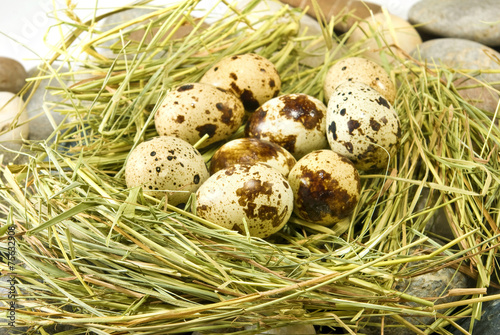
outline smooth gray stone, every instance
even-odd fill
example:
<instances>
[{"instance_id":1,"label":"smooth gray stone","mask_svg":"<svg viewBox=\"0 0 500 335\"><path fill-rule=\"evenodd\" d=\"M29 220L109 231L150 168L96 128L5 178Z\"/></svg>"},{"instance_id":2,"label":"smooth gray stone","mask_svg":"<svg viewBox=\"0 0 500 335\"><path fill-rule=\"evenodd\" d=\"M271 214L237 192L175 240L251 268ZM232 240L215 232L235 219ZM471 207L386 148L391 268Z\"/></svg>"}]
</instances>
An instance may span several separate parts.
<instances>
[{"instance_id":1,"label":"smooth gray stone","mask_svg":"<svg viewBox=\"0 0 500 335\"><path fill-rule=\"evenodd\" d=\"M62 102L63 98L59 95L54 95L52 90L47 89L47 87L62 87L56 78L52 78L50 79L43 79L31 97L26 107L29 119L33 119L30 122L30 127L29 140L40 141L44 141L53 133L55 129L46 114L44 107L48 110L56 125L58 125L64 120L65 116L62 114L54 110L54 104ZM37 76L38 71L35 67L28 72L30 77ZM25 94L25 100L29 97L31 90ZM63 69L58 72L66 72L68 69Z\"/></svg>"},{"instance_id":2,"label":"smooth gray stone","mask_svg":"<svg viewBox=\"0 0 500 335\"><path fill-rule=\"evenodd\" d=\"M500 70L500 63L494 59L500 59L500 53L493 49L480 43L463 39L455 38L441 38L424 42L412 52L412 56L423 61L427 61L428 65L432 66L433 60L437 65L442 64L452 68L460 69L483 70ZM496 86L500 87L500 73L482 73L477 76L486 82L496 82Z\"/></svg>"},{"instance_id":3,"label":"smooth gray stone","mask_svg":"<svg viewBox=\"0 0 500 335\"><path fill-rule=\"evenodd\" d=\"M480 320L475 320L473 328L473 334L490 335L496 335L500 334L500 300L495 300L483 303L482 310L483 312ZM457 322L461 327L468 331L470 324L470 318L465 318L458 322ZM457 329L453 329L452 334L455 335L462 335L463 333ZM500 290L496 290L495 292L491 292L491 295L500 294Z\"/></svg>"},{"instance_id":4,"label":"smooth gray stone","mask_svg":"<svg viewBox=\"0 0 500 335\"><path fill-rule=\"evenodd\" d=\"M410 23L417 25L422 32L445 37L456 37L476 41L491 46L500 46L500 1L496 0L483 0L479 1L475 0L421 0L411 7L408 14L408 18Z\"/></svg>"},{"instance_id":5,"label":"smooth gray stone","mask_svg":"<svg viewBox=\"0 0 500 335\"><path fill-rule=\"evenodd\" d=\"M468 75L490 84L494 89L500 89L500 53L492 48L480 43L468 40L455 38L439 38L441 39L430 40L425 42L412 52L412 56L427 64L432 69L433 64L446 66L454 69L465 70L479 70L472 72L468 72ZM473 105L494 114L497 107L500 97L495 91L487 87L479 85L475 79L470 79L463 76L456 75L454 79L454 84L458 89L458 93L467 101ZM493 73L485 73L480 71L482 70L493 70L499 72Z\"/></svg>"},{"instance_id":6,"label":"smooth gray stone","mask_svg":"<svg viewBox=\"0 0 500 335\"><path fill-rule=\"evenodd\" d=\"M462 297L456 296L443 296L451 289L458 289L471 287L470 279L463 274L452 268L443 268L430 273L426 273L409 279L402 280L396 284L396 290L400 291L415 297L425 298L432 297L442 297L434 301L435 304L448 303L459 300ZM436 320L432 317L422 316L403 316L405 320L414 325L430 325ZM385 335L411 335L415 334L411 329L401 326L396 327L385 327L384 332ZM376 327L367 327L361 330L368 335L374 335L381 334L381 329ZM398 324L390 318L385 318L385 324L389 326ZM414 302L404 302L409 306L422 306ZM380 318L373 318L372 322L380 322Z\"/></svg>"}]
</instances>

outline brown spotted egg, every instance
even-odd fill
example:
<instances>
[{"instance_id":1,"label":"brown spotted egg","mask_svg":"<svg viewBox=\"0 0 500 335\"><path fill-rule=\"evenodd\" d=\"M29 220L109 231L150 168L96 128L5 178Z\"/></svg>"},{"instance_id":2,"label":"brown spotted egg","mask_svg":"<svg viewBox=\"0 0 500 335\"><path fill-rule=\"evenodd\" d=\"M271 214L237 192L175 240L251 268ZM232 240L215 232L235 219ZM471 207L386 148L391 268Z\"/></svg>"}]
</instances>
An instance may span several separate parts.
<instances>
[{"instance_id":1,"label":"brown spotted egg","mask_svg":"<svg viewBox=\"0 0 500 335\"><path fill-rule=\"evenodd\" d=\"M339 61L330 67L325 78L323 88L324 86L325 101L328 101L335 89L342 83L346 81L352 81L365 83L376 90L387 99L393 105L396 94L396 89L388 73L378 64L368 59L360 57L350 57Z\"/></svg>"},{"instance_id":2,"label":"brown spotted egg","mask_svg":"<svg viewBox=\"0 0 500 335\"><path fill-rule=\"evenodd\" d=\"M210 84L221 88L231 92L241 99L245 108L249 111L253 111L266 101L278 95L281 88L281 80L278 72L273 63L264 57L253 53L248 53L226 57L219 61L206 72L200 80L200 82Z\"/></svg>"},{"instance_id":3,"label":"brown spotted egg","mask_svg":"<svg viewBox=\"0 0 500 335\"><path fill-rule=\"evenodd\" d=\"M159 136L137 145L130 154L126 163L125 172L125 179L127 187L142 187L145 193L149 194L157 198L168 197L168 202L173 205L177 205L186 202L191 194L195 192L203 182L207 180L209 176L208 170L200 153L191 145L185 141L176 137L168 136Z\"/></svg>"},{"instance_id":4,"label":"brown spotted egg","mask_svg":"<svg viewBox=\"0 0 500 335\"><path fill-rule=\"evenodd\" d=\"M193 145L199 141L203 136L208 135L208 139L202 143L197 147L202 148L216 142L229 138L242 124L245 111L241 101L232 94L224 90L211 85L199 83L194 83L190 84L185 84L175 89L168 92L156 113L154 118L156 130L160 136L175 136L184 140Z\"/></svg>"},{"instance_id":5,"label":"brown spotted egg","mask_svg":"<svg viewBox=\"0 0 500 335\"><path fill-rule=\"evenodd\" d=\"M269 100L256 110L250 117L246 125L245 130L246 136L270 141L281 146L291 153L297 159L312 151L329 147L325 134L326 130L326 106L319 100L311 96L304 94L287 94Z\"/></svg>"},{"instance_id":6,"label":"brown spotted egg","mask_svg":"<svg viewBox=\"0 0 500 335\"><path fill-rule=\"evenodd\" d=\"M358 171L349 159L330 150L326 149L312 152L300 159L290 172L288 179L294 194L294 213L299 217L307 221L323 225L332 225L351 214L359 201L361 186Z\"/></svg>"},{"instance_id":7,"label":"brown spotted egg","mask_svg":"<svg viewBox=\"0 0 500 335\"><path fill-rule=\"evenodd\" d=\"M274 168L280 172L286 177L291 169L296 163L296 159L286 150L277 144L267 141L254 138L241 138L230 141L224 144L215 152L210 161L210 175L218 171L229 167L235 164L249 164L262 163Z\"/></svg>"},{"instance_id":8,"label":"brown spotted egg","mask_svg":"<svg viewBox=\"0 0 500 335\"><path fill-rule=\"evenodd\" d=\"M238 231L245 235L247 231L251 236L265 238L279 231L286 223L292 214L293 206L293 192L288 182L280 172L266 165L258 163L253 165L245 164L235 164L226 169L220 170L211 176L196 192L196 215L226 228Z\"/></svg>"},{"instance_id":9,"label":"brown spotted egg","mask_svg":"<svg viewBox=\"0 0 500 335\"><path fill-rule=\"evenodd\" d=\"M401 130L399 118L395 110L389 102L378 92L366 84L355 82L344 82L334 92L328 103L326 120L327 126L327 136L330 148L334 151L349 158L355 165L357 169L366 171L376 169L386 168L390 157L394 156L397 152L401 135Z\"/></svg>"}]
</instances>

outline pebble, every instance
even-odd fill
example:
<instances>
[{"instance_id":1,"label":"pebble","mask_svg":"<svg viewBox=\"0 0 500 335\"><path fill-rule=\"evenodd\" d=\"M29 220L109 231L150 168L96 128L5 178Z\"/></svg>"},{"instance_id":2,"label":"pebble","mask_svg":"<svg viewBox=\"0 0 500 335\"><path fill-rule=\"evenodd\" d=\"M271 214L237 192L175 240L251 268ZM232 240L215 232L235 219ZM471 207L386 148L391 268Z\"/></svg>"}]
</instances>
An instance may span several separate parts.
<instances>
[{"instance_id":1,"label":"pebble","mask_svg":"<svg viewBox=\"0 0 500 335\"><path fill-rule=\"evenodd\" d=\"M280 327L272 329L258 333L258 335L270 334L277 335L291 335L295 334L300 335L311 335L316 334L316 331L313 325L307 324L303 325L296 325ZM255 326L249 326L251 327L246 327L247 330L253 330L258 328Z\"/></svg>"},{"instance_id":2,"label":"pebble","mask_svg":"<svg viewBox=\"0 0 500 335\"><path fill-rule=\"evenodd\" d=\"M10 92L16 94L22 89L26 82L27 73L23 65L17 61L13 59L6 57L0 57L0 91Z\"/></svg>"},{"instance_id":3,"label":"pebble","mask_svg":"<svg viewBox=\"0 0 500 335\"><path fill-rule=\"evenodd\" d=\"M133 8L109 16L99 22L99 30L104 33L134 19L151 13L157 10L148 8ZM137 47L142 40L144 38L144 43L146 45L151 42L153 38L160 28L158 27L153 27L150 32L145 38L144 35L146 31L145 29L138 29L130 33L128 37L124 38L124 43L131 42ZM96 50L102 55L108 58L114 59L117 55L109 48L114 45L115 51L117 47L115 44L122 45L121 38L115 38L104 42L97 44ZM186 36L193 30L193 26L188 22L184 22L170 38L173 39L178 39ZM145 20L123 28L123 32L131 31L142 25L146 25L150 22ZM160 58L165 53L159 51L155 58ZM135 53L127 55L127 59L131 59L136 55ZM202 29L209 26L206 24L202 24ZM166 32L164 36L168 36Z\"/></svg>"},{"instance_id":4,"label":"pebble","mask_svg":"<svg viewBox=\"0 0 500 335\"><path fill-rule=\"evenodd\" d=\"M396 61L392 55L393 53L399 58L403 59L419 45L422 44L422 40L416 29L407 21L395 15L391 14L378 13L363 21L359 25L352 33L348 40L348 45L354 47L354 44L360 43L361 49L365 49L362 56L370 59L381 65L385 63L384 58L388 63L393 63Z\"/></svg>"},{"instance_id":5,"label":"pebble","mask_svg":"<svg viewBox=\"0 0 500 335\"><path fill-rule=\"evenodd\" d=\"M133 8L128 10L122 11L111 15L98 22L98 30L104 33L117 27L122 24L141 16L148 14L154 11L153 9L143 8ZM109 40L102 43L98 42L96 49L97 52L103 56L113 59L117 56L110 47L117 44L117 43L121 43L119 38L116 38ZM142 39L140 38L145 35L139 36L141 31L138 31L133 33L132 39L136 41ZM123 30L130 30L135 28L147 22L142 22L131 25ZM134 55L130 55L126 58L132 59ZM123 42L126 43L127 39Z\"/></svg>"},{"instance_id":6,"label":"pebble","mask_svg":"<svg viewBox=\"0 0 500 335\"><path fill-rule=\"evenodd\" d=\"M500 46L500 1L496 0L442 0L438 1L432 0L421 0L411 7L408 14L409 20L412 24L419 25L419 29L423 32L437 36L462 38L479 42L491 46Z\"/></svg>"},{"instance_id":7,"label":"pebble","mask_svg":"<svg viewBox=\"0 0 500 335\"><path fill-rule=\"evenodd\" d=\"M495 300L491 301L485 302L482 305L482 314L480 320L475 320L473 328L473 334L490 335L496 335L500 334L500 300ZM457 322L461 327L468 331L470 324L470 318L464 318ZM453 327L452 332L453 335L462 335L463 333L457 329ZM500 290L491 291L491 295L500 294Z\"/></svg>"},{"instance_id":8,"label":"pebble","mask_svg":"<svg viewBox=\"0 0 500 335\"><path fill-rule=\"evenodd\" d=\"M29 100L26 109L30 120L30 125L29 140L34 141L45 141L54 132L55 128L47 116L46 112L48 110L56 126L59 125L64 119L64 115L54 110L54 104L63 102L63 97L60 95L53 95L54 91L52 90L48 90L47 87L61 87L60 82L55 78L48 78L42 80L34 93ZM34 68L29 70L30 77L34 77L38 76L38 68ZM65 67L57 70L60 74L68 71ZM25 94L26 101L31 92L30 91ZM62 79L67 84L68 84L68 80Z\"/></svg>"},{"instance_id":9,"label":"pebble","mask_svg":"<svg viewBox=\"0 0 500 335\"><path fill-rule=\"evenodd\" d=\"M427 41L422 44L412 52L412 56L422 61L426 61L429 67L432 63L441 64L456 69L481 70L500 70L500 62L496 61L500 58L500 53L491 48L480 43L464 39L450 38L442 38ZM497 107L499 99L499 95L495 91L483 86L479 86L476 80L458 76L455 79L455 84L460 87L467 86L478 86L458 90L462 97L477 107L488 111L494 113ZM477 72L468 74L473 75L480 80L490 84L496 89L500 89L500 72L494 73L481 73Z\"/></svg>"},{"instance_id":10,"label":"pebble","mask_svg":"<svg viewBox=\"0 0 500 335\"><path fill-rule=\"evenodd\" d=\"M425 298L432 297L439 297L444 295L451 289L467 288L470 287L470 279L453 268L443 268L430 273L426 273L409 279L404 279L397 283L395 289L415 297ZM414 335L414 331L409 328L402 326L389 317L384 318L384 325L398 325L398 327L385 327L382 334L389 335ZM435 321L435 317L419 316L402 316L405 320L414 325L430 325ZM450 296L440 298L434 301L435 304L448 303L459 300L461 296ZM369 335L381 334L381 327L374 327L370 326L363 329ZM414 302L405 302L404 305L416 307L421 305ZM381 322L380 318L375 318L369 322Z\"/></svg>"},{"instance_id":11,"label":"pebble","mask_svg":"<svg viewBox=\"0 0 500 335\"><path fill-rule=\"evenodd\" d=\"M316 0L325 18L328 22L333 18L335 19L334 24L335 29L341 32L346 32L357 22L368 17L371 13L376 14L381 12L381 6L375 3L353 0ZM280 1L291 6L303 9L307 8L307 14L317 20L317 16L313 6L312 0L282 0ZM349 13L352 15L345 15Z\"/></svg>"},{"instance_id":12,"label":"pebble","mask_svg":"<svg viewBox=\"0 0 500 335\"><path fill-rule=\"evenodd\" d=\"M433 211L432 215L427 220L425 229L426 231L436 235L440 238L444 240L451 240L456 239L451 228L447 217L446 212L444 207L439 207ZM436 205L438 194L437 190L433 192L428 188L423 188L420 193L419 198L416 205L415 212L422 212L426 210L432 209L436 207Z\"/></svg>"},{"instance_id":13,"label":"pebble","mask_svg":"<svg viewBox=\"0 0 500 335\"><path fill-rule=\"evenodd\" d=\"M29 134L29 123L25 122L28 120L28 114L24 111L18 116L24 104L23 100L18 96L10 92L0 92L0 133L11 127L12 123L15 122L21 125L4 134L0 135L0 155L3 155L2 164L13 163L20 163L24 161L23 156L16 153L21 150L23 140L28 138Z\"/></svg>"}]
</instances>

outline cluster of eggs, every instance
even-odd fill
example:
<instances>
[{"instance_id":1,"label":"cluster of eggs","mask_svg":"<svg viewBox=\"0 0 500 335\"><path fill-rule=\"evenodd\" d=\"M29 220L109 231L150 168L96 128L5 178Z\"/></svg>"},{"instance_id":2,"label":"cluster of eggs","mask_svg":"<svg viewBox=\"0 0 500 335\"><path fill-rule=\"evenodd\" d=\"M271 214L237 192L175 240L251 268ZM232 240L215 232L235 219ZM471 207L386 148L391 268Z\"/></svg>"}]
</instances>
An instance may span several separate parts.
<instances>
[{"instance_id":1,"label":"cluster of eggs","mask_svg":"<svg viewBox=\"0 0 500 335\"><path fill-rule=\"evenodd\" d=\"M265 238L281 230L293 213L303 220L324 225L332 225L351 214L359 201L361 186L358 170L380 168L397 146L400 131L397 115L391 105L394 101L395 89L387 73L372 62L362 58L351 58L339 62L330 69L325 81L325 94L328 104L306 94L281 94L281 80L277 70L269 60L257 54L249 53L224 58L209 69L197 83L184 84L168 92L155 115L155 126L159 136L140 144L130 153L125 170L127 187L142 187L145 192L156 197L168 196L168 202L173 205L184 204L195 193L194 211L199 216L226 228L257 237ZM198 149L225 141L213 154L208 169ZM243 126L245 137L230 139ZM360 71L360 64L366 67Z\"/></svg>"}]
</instances>

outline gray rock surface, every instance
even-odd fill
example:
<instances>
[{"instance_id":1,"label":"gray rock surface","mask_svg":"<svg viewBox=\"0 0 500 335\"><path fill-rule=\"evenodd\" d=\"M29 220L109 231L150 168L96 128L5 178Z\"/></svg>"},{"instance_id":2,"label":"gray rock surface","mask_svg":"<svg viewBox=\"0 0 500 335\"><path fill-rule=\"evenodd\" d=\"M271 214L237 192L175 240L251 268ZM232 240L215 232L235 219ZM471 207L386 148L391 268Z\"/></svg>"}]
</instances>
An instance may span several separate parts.
<instances>
[{"instance_id":1,"label":"gray rock surface","mask_svg":"<svg viewBox=\"0 0 500 335\"><path fill-rule=\"evenodd\" d=\"M488 335L496 335L500 334L500 300L492 300L494 301L485 302L482 307L483 313L480 320L474 321L473 334ZM470 318L465 318L458 322L461 327L468 331L470 324ZM462 335L463 333L457 329L453 329L452 334L455 335ZM500 290L495 290L497 291L490 293L493 294L500 294Z\"/></svg>"},{"instance_id":2,"label":"gray rock surface","mask_svg":"<svg viewBox=\"0 0 500 335\"><path fill-rule=\"evenodd\" d=\"M493 88L500 89L500 72L492 73L485 73L480 70L489 70L500 71L500 53L492 48L480 43L464 39L452 38L439 38L441 39L430 40L425 42L412 52L412 56L422 61L427 63L430 68L433 63L447 66L451 68L462 70L478 70L467 73L471 76L483 82L490 83ZM498 104L499 96L495 91L483 85L478 84L477 80L458 75L454 79L454 83L457 88L460 95L467 101L477 107L488 111L494 113Z\"/></svg>"},{"instance_id":3,"label":"gray rock surface","mask_svg":"<svg viewBox=\"0 0 500 335\"><path fill-rule=\"evenodd\" d=\"M55 130L54 126L58 125L64 120L65 116L54 109L54 103L61 102L63 98L59 95L53 95L53 91L46 88L51 87L61 87L61 84L54 78L50 78L48 79L43 79L29 100L26 107L29 119L31 119L30 124L29 140L42 141L46 140ZM35 77L39 74L36 68L29 71L29 77ZM25 101L31 93L28 91L25 95ZM67 68L59 71L62 72L66 72ZM46 113L50 114L51 120L50 120Z\"/></svg>"},{"instance_id":4,"label":"gray rock surface","mask_svg":"<svg viewBox=\"0 0 500 335\"><path fill-rule=\"evenodd\" d=\"M421 0L411 7L409 11L408 16L410 23L417 25L422 32L445 37L453 37L462 38L479 42L491 46L500 46L500 1L496 0L483 0L479 1L475 0Z\"/></svg>"},{"instance_id":5,"label":"gray rock surface","mask_svg":"<svg viewBox=\"0 0 500 335\"><path fill-rule=\"evenodd\" d=\"M459 300L461 296L445 296L450 289L468 288L470 285L469 278L452 268L444 268L433 272L420 275L409 279L405 279L397 283L395 289L415 297L426 298L442 297L433 301L436 304L447 303ZM398 327L385 327L383 331L384 335L411 335L416 334L410 329L402 326L398 324ZM404 316L404 319L414 325L430 325L436 320L432 317L420 316ZM368 327L362 330L367 334L374 335L381 334L381 329L376 327ZM384 323L389 326L397 324L390 318L385 318ZM404 302L409 306L421 306L414 302ZM374 318L373 322L380 322L380 318Z\"/></svg>"}]
</instances>

